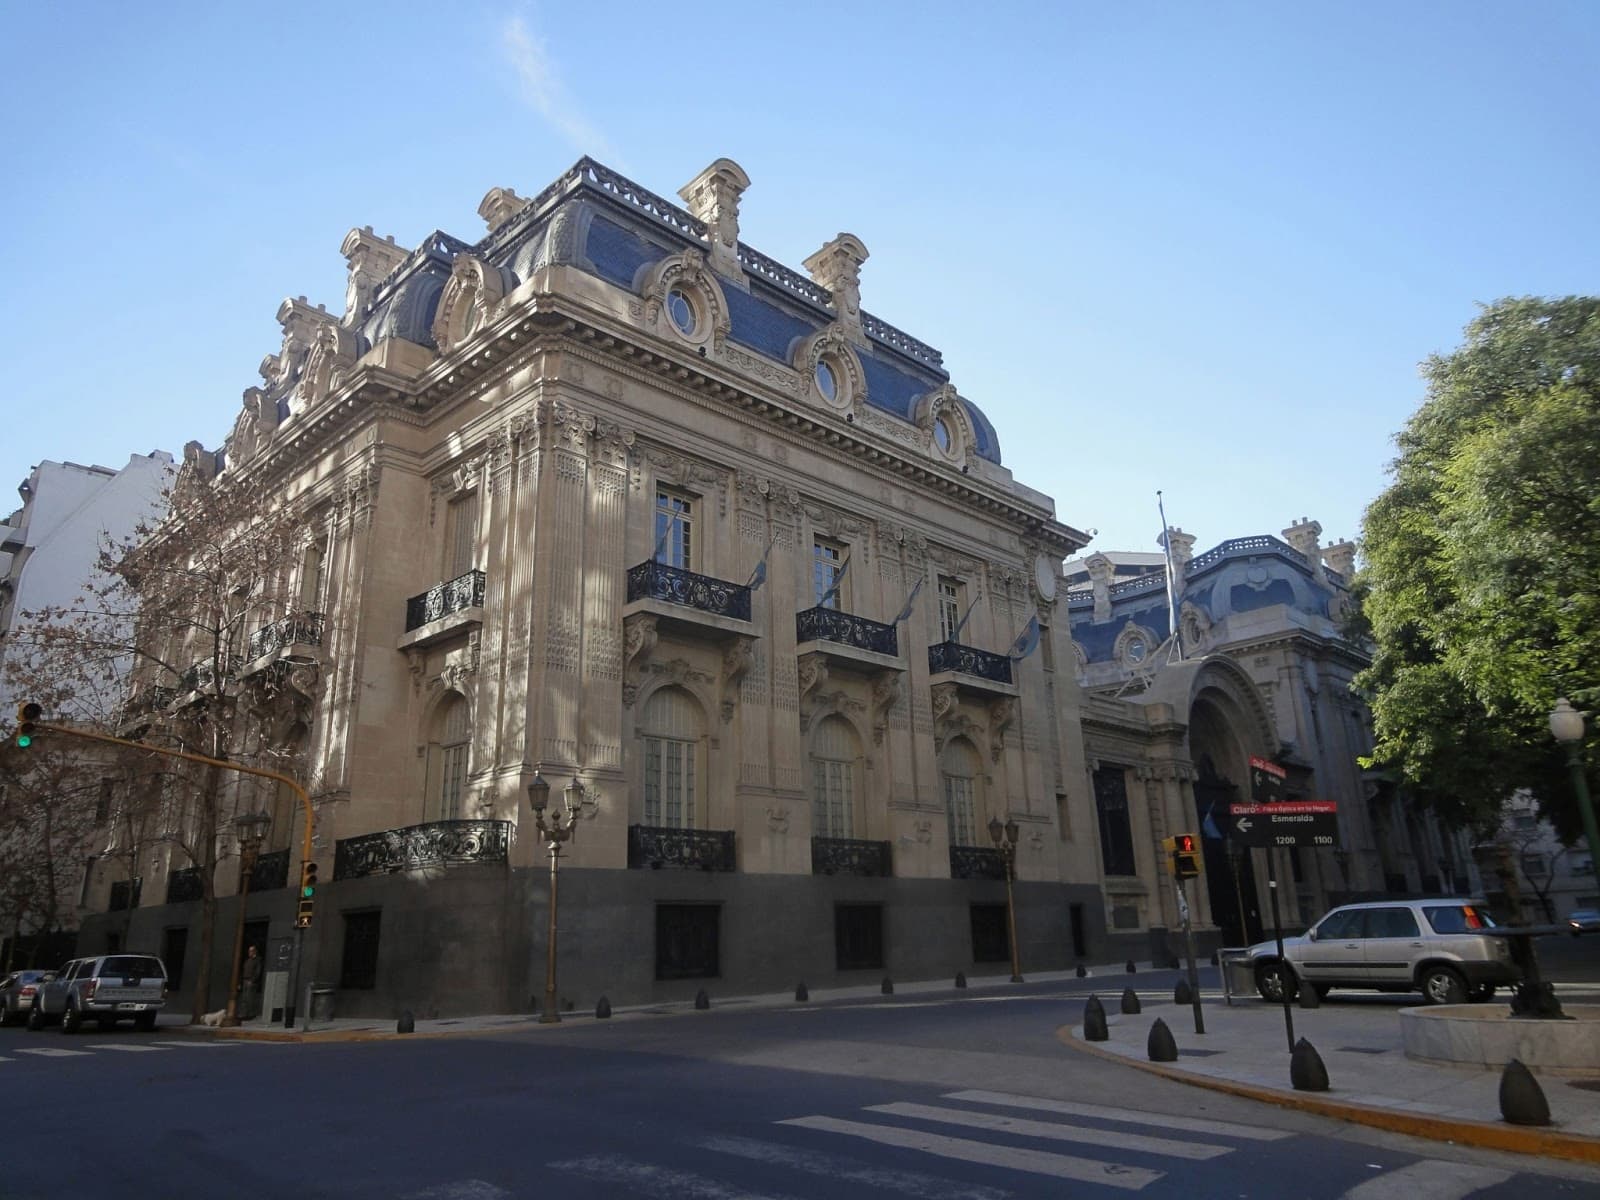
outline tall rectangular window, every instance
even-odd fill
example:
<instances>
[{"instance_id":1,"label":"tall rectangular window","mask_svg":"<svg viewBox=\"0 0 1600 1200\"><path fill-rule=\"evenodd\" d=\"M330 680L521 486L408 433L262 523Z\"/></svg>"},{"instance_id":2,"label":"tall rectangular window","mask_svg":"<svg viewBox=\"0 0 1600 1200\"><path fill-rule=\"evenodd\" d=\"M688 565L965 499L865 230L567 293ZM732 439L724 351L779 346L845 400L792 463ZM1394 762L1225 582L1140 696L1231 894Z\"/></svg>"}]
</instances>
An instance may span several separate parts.
<instances>
[{"instance_id":1,"label":"tall rectangular window","mask_svg":"<svg viewBox=\"0 0 1600 1200\"><path fill-rule=\"evenodd\" d=\"M1124 767L1116 766L1098 768L1092 777L1099 825L1104 872L1109 876L1132 876L1137 875Z\"/></svg>"},{"instance_id":2,"label":"tall rectangular window","mask_svg":"<svg viewBox=\"0 0 1600 1200\"><path fill-rule=\"evenodd\" d=\"M955 640L957 627L961 618L961 584L950 577L940 576L938 580L938 597L941 639L946 642Z\"/></svg>"},{"instance_id":3,"label":"tall rectangular window","mask_svg":"<svg viewBox=\"0 0 1600 1200\"><path fill-rule=\"evenodd\" d=\"M719 973L719 933L720 907L713 904L659 904L656 909L656 980L716 977Z\"/></svg>"},{"instance_id":4,"label":"tall rectangular window","mask_svg":"<svg viewBox=\"0 0 1600 1200\"><path fill-rule=\"evenodd\" d=\"M644 824L652 827L692 828L695 824L695 742L647 736L644 740Z\"/></svg>"},{"instance_id":5,"label":"tall rectangular window","mask_svg":"<svg viewBox=\"0 0 1600 1200\"><path fill-rule=\"evenodd\" d=\"M313 612L324 611L325 572L326 546L319 542L314 542L305 549L301 571L299 604L302 611Z\"/></svg>"},{"instance_id":6,"label":"tall rectangular window","mask_svg":"<svg viewBox=\"0 0 1600 1200\"><path fill-rule=\"evenodd\" d=\"M845 551L843 546L817 538L813 546L813 597L815 605L838 610L843 609L843 586L840 579L843 569Z\"/></svg>"},{"instance_id":7,"label":"tall rectangular window","mask_svg":"<svg viewBox=\"0 0 1600 1200\"><path fill-rule=\"evenodd\" d=\"M814 757L813 763L814 771L813 819L815 837L850 838L854 836L853 813L853 763Z\"/></svg>"},{"instance_id":8,"label":"tall rectangular window","mask_svg":"<svg viewBox=\"0 0 1600 1200\"><path fill-rule=\"evenodd\" d=\"M977 846L976 834L973 778L969 777L946 774L944 778L950 844L958 846Z\"/></svg>"},{"instance_id":9,"label":"tall rectangular window","mask_svg":"<svg viewBox=\"0 0 1600 1200\"><path fill-rule=\"evenodd\" d=\"M692 538L693 512L693 501L688 497L663 489L656 492L654 532L655 538L654 560L662 564L687 570L693 569L694 561Z\"/></svg>"},{"instance_id":10,"label":"tall rectangular window","mask_svg":"<svg viewBox=\"0 0 1600 1200\"><path fill-rule=\"evenodd\" d=\"M102 826L109 822L111 816L116 785L115 777L103 777L100 781L96 803L94 820L97 826Z\"/></svg>"},{"instance_id":11,"label":"tall rectangular window","mask_svg":"<svg viewBox=\"0 0 1600 1200\"><path fill-rule=\"evenodd\" d=\"M882 970L884 963L883 908L879 905L840 904L835 906L835 935L836 969L841 970Z\"/></svg>"},{"instance_id":12,"label":"tall rectangular window","mask_svg":"<svg viewBox=\"0 0 1600 1200\"><path fill-rule=\"evenodd\" d=\"M478 493L474 491L463 494L450 502L447 513L445 579L454 579L474 569L476 565L476 541L479 507Z\"/></svg>"}]
</instances>

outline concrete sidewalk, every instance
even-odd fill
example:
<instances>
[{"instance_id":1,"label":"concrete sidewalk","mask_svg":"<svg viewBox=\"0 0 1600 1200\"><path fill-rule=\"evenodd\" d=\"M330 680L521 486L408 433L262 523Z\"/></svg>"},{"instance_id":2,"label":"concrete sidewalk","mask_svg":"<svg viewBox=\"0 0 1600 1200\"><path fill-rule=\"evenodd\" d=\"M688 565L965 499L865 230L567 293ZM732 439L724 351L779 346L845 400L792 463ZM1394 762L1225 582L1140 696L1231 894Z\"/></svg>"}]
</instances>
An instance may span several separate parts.
<instances>
[{"instance_id":1,"label":"concrete sidewalk","mask_svg":"<svg viewBox=\"0 0 1600 1200\"><path fill-rule=\"evenodd\" d=\"M1295 1038L1308 1040L1323 1061L1331 1087L1325 1092L1295 1092L1290 1081L1290 1055L1283 1007L1250 997L1225 1004L1221 995L1203 994L1204 1035L1195 1033L1192 1008L1173 1004L1170 992L1155 1003L1143 995L1140 1015L1120 1014L1121 990L1097 993L1107 1013L1109 1041L1086 1042L1081 1025L1065 1027L1057 1034L1068 1045L1189 1084L1402 1133L1483 1147L1600 1163L1600 1077L1542 1072L1536 1075L1550 1109L1552 1124L1546 1127L1515 1126L1503 1121L1498 1100L1502 1071L1452 1066L1407 1057L1402 1046L1397 1007L1374 996L1331 997L1316 1009L1292 1008ZM1172 1032L1180 1055L1176 1063L1151 1063L1147 1055L1147 1037L1158 1017Z\"/></svg>"}]
</instances>

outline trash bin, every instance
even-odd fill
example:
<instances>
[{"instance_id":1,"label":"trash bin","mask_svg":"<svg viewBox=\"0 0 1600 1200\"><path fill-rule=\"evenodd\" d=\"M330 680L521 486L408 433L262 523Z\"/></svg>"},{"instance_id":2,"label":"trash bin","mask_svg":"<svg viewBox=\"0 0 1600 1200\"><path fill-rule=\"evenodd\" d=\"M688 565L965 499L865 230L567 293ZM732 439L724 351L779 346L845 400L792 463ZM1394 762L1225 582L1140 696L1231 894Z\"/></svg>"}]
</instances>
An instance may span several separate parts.
<instances>
[{"instance_id":1,"label":"trash bin","mask_svg":"<svg viewBox=\"0 0 1600 1200\"><path fill-rule=\"evenodd\" d=\"M335 1008L335 989L332 985L322 984L313 984L310 988L309 1021L317 1023L327 1023L333 1021Z\"/></svg>"},{"instance_id":2,"label":"trash bin","mask_svg":"<svg viewBox=\"0 0 1600 1200\"><path fill-rule=\"evenodd\" d=\"M1218 951L1218 959L1226 1001L1230 1004L1235 997L1246 997L1254 995L1256 991L1255 975L1248 948L1223 948Z\"/></svg>"}]
</instances>

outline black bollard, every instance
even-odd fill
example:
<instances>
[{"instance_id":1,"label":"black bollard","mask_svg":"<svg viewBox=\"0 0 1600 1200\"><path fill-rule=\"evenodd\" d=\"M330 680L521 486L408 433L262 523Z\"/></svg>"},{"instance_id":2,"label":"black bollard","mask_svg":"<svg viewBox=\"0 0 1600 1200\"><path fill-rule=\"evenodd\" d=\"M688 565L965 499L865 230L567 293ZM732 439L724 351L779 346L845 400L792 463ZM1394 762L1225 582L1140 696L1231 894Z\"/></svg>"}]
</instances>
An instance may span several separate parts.
<instances>
[{"instance_id":1,"label":"black bollard","mask_svg":"<svg viewBox=\"0 0 1600 1200\"><path fill-rule=\"evenodd\" d=\"M797 984L794 997L796 1002L807 1002L809 998L808 988L803 980Z\"/></svg>"},{"instance_id":2,"label":"black bollard","mask_svg":"<svg viewBox=\"0 0 1600 1200\"><path fill-rule=\"evenodd\" d=\"M1108 1041L1109 1034L1103 1005L1096 995L1091 994L1084 1006L1083 1021L1084 1041Z\"/></svg>"},{"instance_id":3,"label":"black bollard","mask_svg":"<svg viewBox=\"0 0 1600 1200\"><path fill-rule=\"evenodd\" d=\"M1551 1123L1549 1107L1540 1085L1531 1072L1519 1059L1512 1058L1504 1069L1499 1090L1499 1102L1503 1119L1512 1124L1532 1126L1545 1126Z\"/></svg>"},{"instance_id":4,"label":"black bollard","mask_svg":"<svg viewBox=\"0 0 1600 1200\"><path fill-rule=\"evenodd\" d=\"M1135 962L1131 959L1126 962L1125 973L1130 974L1135 974L1137 970Z\"/></svg>"},{"instance_id":5,"label":"black bollard","mask_svg":"<svg viewBox=\"0 0 1600 1200\"><path fill-rule=\"evenodd\" d=\"M954 984L955 988L960 989L964 989L968 986L966 978L963 972L958 971L955 977Z\"/></svg>"},{"instance_id":6,"label":"black bollard","mask_svg":"<svg viewBox=\"0 0 1600 1200\"><path fill-rule=\"evenodd\" d=\"M883 980L881 986L881 992L885 995L892 995L894 992L894 986L892 980L886 976Z\"/></svg>"},{"instance_id":7,"label":"black bollard","mask_svg":"<svg viewBox=\"0 0 1600 1200\"><path fill-rule=\"evenodd\" d=\"M1131 988L1125 988L1121 996L1120 1007L1121 1012L1126 1015L1132 1015L1141 1013L1142 1009L1138 994Z\"/></svg>"},{"instance_id":8,"label":"black bollard","mask_svg":"<svg viewBox=\"0 0 1600 1200\"><path fill-rule=\"evenodd\" d=\"M707 993L704 989L700 989L695 997L694 1006L696 1010L708 1010L710 1006L710 1001Z\"/></svg>"},{"instance_id":9,"label":"black bollard","mask_svg":"<svg viewBox=\"0 0 1600 1200\"><path fill-rule=\"evenodd\" d=\"M1307 1040L1301 1038L1296 1042L1291 1055L1291 1083L1295 1090L1308 1091L1326 1091L1330 1088L1327 1071L1319 1054Z\"/></svg>"},{"instance_id":10,"label":"black bollard","mask_svg":"<svg viewBox=\"0 0 1600 1200\"><path fill-rule=\"evenodd\" d=\"M1154 1062L1173 1062L1177 1060L1178 1054L1174 1036L1164 1021L1158 1017L1151 1026L1147 1040L1147 1057Z\"/></svg>"},{"instance_id":11,"label":"black bollard","mask_svg":"<svg viewBox=\"0 0 1600 1200\"><path fill-rule=\"evenodd\" d=\"M608 998L603 995L599 999L596 1006L595 1013L596 1019L609 1019L613 1013Z\"/></svg>"},{"instance_id":12,"label":"black bollard","mask_svg":"<svg viewBox=\"0 0 1600 1200\"><path fill-rule=\"evenodd\" d=\"M400 1034L409 1034L414 1032L414 1014L409 1010L403 1010L399 1017L397 1024L396 1032Z\"/></svg>"},{"instance_id":13,"label":"black bollard","mask_svg":"<svg viewBox=\"0 0 1600 1200\"><path fill-rule=\"evenodd\" d=\"M1304 1009L1315 1009L1320 1007L1321 998L1315 985L1306 982L1299 990L1298 995L1299 1006Z\"/></svg>"},{"instance_id":14,"label":"black bollard","mask_svg":"<svg viewBox=\"0 0 1600 1200\"><path fill-rule=\"evenodd\" d=\"M1178 1005L1192 1005L1194 998L1193 992L1187 979L1180 978L1177 982L1174 989L1174 1003Z\"/></svg>"},{"instance_id":15,"label":"black bollard","mask_svg":"<svg viewBox=\"0 0 1600 1200\"><path fill-rule=\"evenodd\" d=\"M1076 977L1081 979L1087 976L1088 972L1084 964L1079 962L1076 967Z\"/></svg>"}]
</instances>

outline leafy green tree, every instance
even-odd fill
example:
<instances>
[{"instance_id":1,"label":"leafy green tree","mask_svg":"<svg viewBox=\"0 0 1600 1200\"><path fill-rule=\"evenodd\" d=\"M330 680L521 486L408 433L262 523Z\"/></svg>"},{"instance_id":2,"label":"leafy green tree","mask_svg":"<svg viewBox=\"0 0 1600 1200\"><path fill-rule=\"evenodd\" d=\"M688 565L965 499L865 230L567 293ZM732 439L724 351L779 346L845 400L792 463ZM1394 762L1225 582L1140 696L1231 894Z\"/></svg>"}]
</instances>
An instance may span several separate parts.
<instances>
[{"instance_id":1,"label":"leafy green tree","mask_svg":"<svg viewBox=\"0 0 1600 1200\"><path fill-rule=\"evenodd\" d=\"M1508 299L1487 307L1467 328L1463 346L1426 362L1427 397L1400 434L1390 487L1367 509L1363 530L1364 568L1357 587L1361 621L1375 648L1374 661L1356 682L1371 696L1377 735L1372 761L1398 773L1414 795L1450 818L1485 832L1497 825L1503 801L1518 788L1528 788L1566 841L1581 830L1568 776L1548 731L1547 717L1558 695L1592 710L1600 694L1600 298Z\"/></svg>"}]
</instances>

